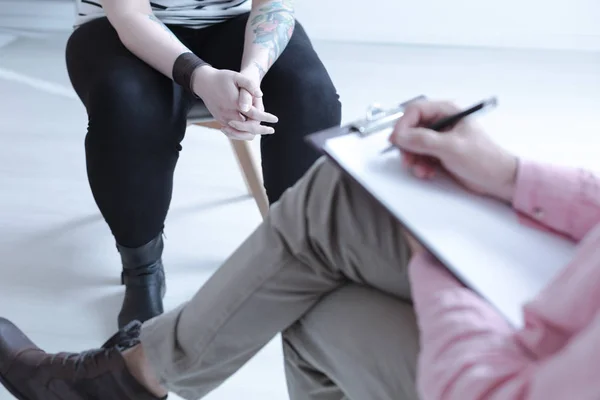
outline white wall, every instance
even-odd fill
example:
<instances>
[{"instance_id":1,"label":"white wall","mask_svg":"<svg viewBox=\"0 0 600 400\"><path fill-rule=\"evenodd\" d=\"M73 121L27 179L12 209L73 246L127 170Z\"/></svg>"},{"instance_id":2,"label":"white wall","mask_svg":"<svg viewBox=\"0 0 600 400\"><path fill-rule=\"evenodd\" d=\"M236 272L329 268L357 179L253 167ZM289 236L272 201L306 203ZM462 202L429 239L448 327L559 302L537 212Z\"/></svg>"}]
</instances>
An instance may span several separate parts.
<instances>
[{"instance_id":1,"label":"white wall","mask_svg":"<svg viewBox=\"0 0 600 400\"><path fill-rule=\"evenodd\" d=\"M475 46L525 47L543 48L600 50L600 0L296 0L298 17L313 38L318 39L385 43L441 44Z\"/></svg>"},{"instance_id":2,"label":"white wall","mask_svg":"<svg viewBox=\"0 0 600 400\"><path fill-rule=\"evenodd\" d=\"M298 17L314 39L384 43L441 44L445 45L519 47L566 49L600 50L600 0L296 0ZM0 32L13 31L27 32L69 30L74 19L73 0L0 0Z\"/></svg>"},{"instance_id":3,"label":"white wall","mask_svg":"<svg viewBox=\"0 0 600 400\"><path fill-rule=\"evenodd\" d=\"M16 38L14 35L3 33L0 32L0 48L9 44L15 40Z\"/></svg>"},{"instance_id":4,"label":"white wall","mask_svg":"<svg viewBox=\"0 0 600 400\"><path fill-rule=\"evenodd\" d=\"M31 35L42 34L50 32L67 31L72 29L75 13L73 0L0 0L0 33L20 35Z\"/></svg>"}]
</instances>

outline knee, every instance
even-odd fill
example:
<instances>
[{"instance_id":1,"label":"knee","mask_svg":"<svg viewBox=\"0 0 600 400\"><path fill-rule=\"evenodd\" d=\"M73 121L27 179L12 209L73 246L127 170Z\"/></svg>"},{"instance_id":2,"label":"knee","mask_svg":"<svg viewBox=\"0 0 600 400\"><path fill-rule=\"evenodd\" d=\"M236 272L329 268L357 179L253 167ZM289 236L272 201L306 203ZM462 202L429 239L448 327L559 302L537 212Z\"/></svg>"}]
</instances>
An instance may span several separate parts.
<instances>
[{"instance_id":1,"label":"knee","mask_svg":"<svg viewBox=\"0 0 600 400\"><path fill-rule=\"evenodd\" d=\"M95 81L88 93L87 103L92 119L97 115L110 120L117 120L121 122L153 119L160 116L163 111L161 106L161 96L154 87L156 83L140 77L139 72L132 68L114 68L107 71Z\"/></svg>"},{"instance_id":2,"label":"knee","mask_svg":"<svg viewBox=\"0 0 600 400\"><path fill-rule=\"evenodd\" d=\"M328 72L308 40L294 39L298 32L295 32L290 43L278 60L270 69L263 82L263 90L265 94L265 106L285 108L291 112L299 119L309 119L319 123L318 128L323 129L339 125L341 121L341 104L337 90ZM305 36L303 30L299 36ZM269 97L273 98L269 103Z\"/></svg>"},{"instance_id":3,"label":"knee","mask_svg":"<svg viewBox=\"0 0 600 400\"><path fill-rule=\"evenodd\" d=\"M295 115L298 119L318 121L320 130L336 126L341 123L341 114L342 106L336 89L324 67L305 67L300 63L297 67L291 68L279 67L271 77L276 87L275 94L276 101ZM265 90L265 98L271 94L269 90Z\"/></svg>"},{"instance_id":4,"label":"knee","mask_svg":"<svg viewBox=\"0 0 600 400\"><path fill-rule=\"evenodd\" d=\"M111 146L117 144L121 147L127 147L156 144L161 145L167 145L165 139L173 139L173 135L164 135L177 127L173 125L178 123L183 135L185 128L185 114L173 115L175 107L172 103L173 90L171 82L152 70L142 70L124 66L106 71L91 87L85 100L89 118L88 142L107 145Z\"/></svg>"}]
</instances>

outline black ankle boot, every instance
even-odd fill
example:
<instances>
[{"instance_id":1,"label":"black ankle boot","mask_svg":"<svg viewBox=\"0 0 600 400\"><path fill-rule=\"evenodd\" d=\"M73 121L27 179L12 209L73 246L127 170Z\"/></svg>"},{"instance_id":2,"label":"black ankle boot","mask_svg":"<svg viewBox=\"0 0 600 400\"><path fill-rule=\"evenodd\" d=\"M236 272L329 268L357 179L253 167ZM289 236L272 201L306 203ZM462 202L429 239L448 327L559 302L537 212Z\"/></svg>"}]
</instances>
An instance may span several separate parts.
<instances>
[{"instance_id":1,"label":"black ankle boot","mask_svg":"<svg viewBox=\"0 0 600 400\"><path fill-rule=\"evenodd\" d=\"M161 234L150 242L138 248L128 248L117 245L123 263L122 282L126 287L124 302L118 317L118 325L120 329L135 320L143 322L163 313L163 306L162 299L166 293L165 275L161 257L163 250L163 239Z\"/></svg>"}]
</instances>

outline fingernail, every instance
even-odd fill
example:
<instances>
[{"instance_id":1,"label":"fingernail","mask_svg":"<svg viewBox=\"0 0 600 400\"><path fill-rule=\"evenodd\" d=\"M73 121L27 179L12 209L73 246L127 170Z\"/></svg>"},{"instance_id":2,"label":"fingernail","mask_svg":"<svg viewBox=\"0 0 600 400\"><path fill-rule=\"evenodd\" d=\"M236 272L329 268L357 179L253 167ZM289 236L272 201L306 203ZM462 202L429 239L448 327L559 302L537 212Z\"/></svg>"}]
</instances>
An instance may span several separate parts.
<instances>
[{"instance_id":1,"label":"fingernail","mask_svg":"<svg viewBox=\"0 0 600 400\"><path fill-rule=\"evenodd\" d=\"M242 112L248 112L250 110L251 106L250 104L246 103L245 104L241 104L241 108L240 106Z\"/></svg>"}]
</instances>

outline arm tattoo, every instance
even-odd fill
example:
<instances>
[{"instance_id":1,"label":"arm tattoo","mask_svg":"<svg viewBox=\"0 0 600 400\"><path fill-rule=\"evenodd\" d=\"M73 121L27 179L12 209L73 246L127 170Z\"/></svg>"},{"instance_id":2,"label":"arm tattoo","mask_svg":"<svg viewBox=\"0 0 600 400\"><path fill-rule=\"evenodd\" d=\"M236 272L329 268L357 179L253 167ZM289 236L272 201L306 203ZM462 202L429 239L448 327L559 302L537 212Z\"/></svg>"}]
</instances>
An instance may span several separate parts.
<instances>
[{"instance_id":1,"label":"arm tattoo","mask_svg":"<svg viewBox=\"0 0 600 400\"><path fill-rule=\"evenodd\" d=\"M254 43L262 46L268 49L269 53L268 64L267 69L270 68L279 56L289 41L292 35L295 23L294 13L292 0L274 0L258 9L257 13L250 22L252 28L255 35Z\"/></svg>"},{"instance_id":2,"label":"arm tattoo","mask_svg":"<svg viewBox=\"0 0 600 400\"><path fill-rule=\"evenodd\" d=\"M257 69L259 72L260 79L262 80L266 74L267 71L261 66L261 64L255 61L254 64Z\"/></svg>"}]
</instances>

